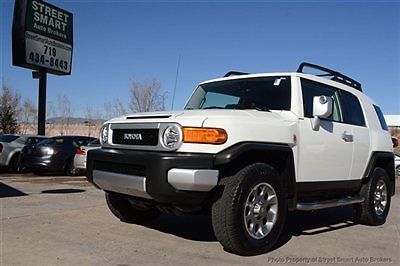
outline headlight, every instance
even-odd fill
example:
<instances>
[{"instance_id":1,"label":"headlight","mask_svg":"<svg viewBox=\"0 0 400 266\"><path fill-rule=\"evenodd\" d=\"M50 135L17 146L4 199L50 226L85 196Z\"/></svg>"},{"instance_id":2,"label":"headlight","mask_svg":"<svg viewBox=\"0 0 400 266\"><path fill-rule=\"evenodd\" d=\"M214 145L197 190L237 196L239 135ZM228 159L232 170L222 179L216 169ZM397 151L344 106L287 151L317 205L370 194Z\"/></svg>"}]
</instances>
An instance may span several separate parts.
<instances>
[{"instance_id":1,"label":"headlight","mask_svg":"<svg viewBox=\"0 0 400 266\"><path fill-rule=\"evenodd\" d=\"M164 147L171 150L175 150L178 149L182 141L182 131L180 127L176 125L169 125L165 130L162 137L162 143Z\"/></svg>"},{"instance_id":2,"label":"headlight","mask_svg":"<svg viewBox=\"0 0 400 266\"><path fill-rule=\"evenodd\" d=\"M100 131L100 140L101 144L105 144L108 143L109 128L109 124L104 124L106 125L103 125Z\"/></svg>"},{"instance_id":3,"label":"headlight","mask_svg":"<svg viewBox=\"0 0 400 266\"><path fill-rule=\"evenodd\" d=\"M53 155L55 153L54 149L50 148L48 148L44 151L48 154L46 155Z\"/></svg>"}]
</instances>

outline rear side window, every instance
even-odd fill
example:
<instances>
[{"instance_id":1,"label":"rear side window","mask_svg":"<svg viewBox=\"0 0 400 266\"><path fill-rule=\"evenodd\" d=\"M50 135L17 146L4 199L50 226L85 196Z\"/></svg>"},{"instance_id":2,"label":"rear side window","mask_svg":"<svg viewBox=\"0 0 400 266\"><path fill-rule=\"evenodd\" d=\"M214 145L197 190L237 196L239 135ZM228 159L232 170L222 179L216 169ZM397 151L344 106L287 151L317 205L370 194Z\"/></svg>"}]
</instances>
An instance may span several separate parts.
<instances>
[{"instance_id":1,"label":"rear side window","mask_svg":"<svg viewBox=\"0 0 400 266\"><path fill-rule=\"evenodd\" d=\"M359 101L357 97L354 95L346 91L341 90L340 95L341 93L342 106L343 104L344 110L344 122L350 124L360 126L365 126L365 121L363 112Z\"/></svg>"},{"instance_id":2,"label":"rear side window","mask_svg":"<svg viewBox=\"0 0 400 266\"><path fill-rule=\"evenodd\" d=\"M19 138L19 136L11 135L0 135L0 142L4 142L9 143Z\"/></svg>"},{"instance_id":3,"label":"rear side window","mask_svg":"<svg viewBox=\"0 0 400 266\"><path fill-rule=\"evenodd\" d=\"M66 139L65 138L57 137L56 138L52 138L46 139L40 142L41 145L61 145L65 143L66 143Z\"/></svg>"},{"instance_id":4,"label":"rear side window","mask_svg":"<svg viewBox=\"0 0 400 266\"><path fill-rule=\"evenodd\" d=\"M379 106L373 105L379 120L381 125L381 128L386 131L388 131L388 129L385 119L381 110Z\"/></svg>"},{"instance_id":5,"label":"rear side window","mask_svg":"<svg viewBox=\"0 0 400 266\"><path fill-rule=\"evenodd\" d=\"M41 141L45 139L43 138L31 137L29 138L28 138L25 144L28 145L32 145L37 144Z\"/></svg>"},{"instance_id":6,"label":"rear side window","mask_svg":"<svg viewBox=\"0 0 400 266\"><path fill-rule=\"evenodd\" d=\"M78 138L80 139L75 139L74 141L74 145L78 147L86 145L90 142L94 140L94 138Z\"/></svg>"}]
</instances>

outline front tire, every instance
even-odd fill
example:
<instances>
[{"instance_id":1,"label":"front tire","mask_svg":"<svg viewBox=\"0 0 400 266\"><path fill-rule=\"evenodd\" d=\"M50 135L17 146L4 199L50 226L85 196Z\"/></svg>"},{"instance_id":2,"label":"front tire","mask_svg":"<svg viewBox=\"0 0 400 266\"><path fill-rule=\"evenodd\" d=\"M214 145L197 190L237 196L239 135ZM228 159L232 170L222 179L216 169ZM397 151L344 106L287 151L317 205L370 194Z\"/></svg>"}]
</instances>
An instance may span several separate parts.
<instances>
[{"instance_id":1,"label":"front tire","mask_svg":"<svg viewBox=\"0 0 400 266\"><path fill-rule=\"evenodd\" d=\"M21 167L22 169L19 159L19 154L16 154L11 158L9 168L10 172L16 174L21 172Z\"/></svg>"},{"instance_id":2,"label":"front tire","mask_svg":"<svg viewBox=\"0 0 400 266\"><path fill-rule=\"evenodd\" d=\"M106 192L105 195L107 204L111 212L118 218L123 222L129 223L140 224L147 224L151 222L159 216L160 212L156 209L151 208L145 209L140 209L136 208L127 200L117 194L111 193Z\"/></svg>"},{"instance_id":3,"label":"front tire","mask_svg":"<svg viewBox=\"0 0 400 266\"><path fill-rule=\"evenodd\" d=\"M384 224L386 220L389 211L391 200L390 181L388 176L385 170L381 168L377 167L374 171L368 183L364 184L361 189L360 194L362 196L366 199L364 202L355 206L356 213L356 217L359 222L363 224L375 226Z\"/></svg>"},{"instance_id":4,"label":"front tire","mask_svg":"<svg viewBox=\"0 0 400 266\"><path fill-rule=\"evenodd\" d=\"M255 255L264 253L268 251L272 248L279 238L284 225L287 209L285 195L279 175L275 169L263 163L255 163L244 168L233 176L225 178L220 182L224 186L223 195L212 205L212 223L216 237L225 249L230 252L241 255Z\"/></svg>"}]
</instances>

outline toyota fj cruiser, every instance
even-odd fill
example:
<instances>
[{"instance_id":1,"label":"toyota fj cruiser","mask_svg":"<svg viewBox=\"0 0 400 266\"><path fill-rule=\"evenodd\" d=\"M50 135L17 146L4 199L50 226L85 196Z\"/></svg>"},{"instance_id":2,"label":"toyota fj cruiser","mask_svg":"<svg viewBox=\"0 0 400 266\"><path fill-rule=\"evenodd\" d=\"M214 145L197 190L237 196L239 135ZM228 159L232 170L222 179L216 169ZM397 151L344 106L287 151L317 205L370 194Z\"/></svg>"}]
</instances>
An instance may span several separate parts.
<instances>
[{"instance_id":1,"label":"toyota fj cruiser","mask_svg":"<svg viewBox=\"0 0 400 266\"><path fill-rule=\"evenodd\" d=\"M380 225L385 222L395 188L394 158L391 139L380 108L362 92L360 83L340 73L317 65L302 63L295 73L249 74L231 71L224 77L201 83L191 96L183 111L139 113L109 120L103 126L100 133L102 148L88 152L87 179L97 187L105 191L107 203L112 213L122 221L142 224L150 222L162 212L189 213L211 212L213 226L216 237L226 250L243 255L261 254L272 248L281 234L288 211L297 210L307 211L338 206L353 205L359 221L371 225ZM304 73L305 66L323 74L313 75Z\"/></svg>"}]
</instances>

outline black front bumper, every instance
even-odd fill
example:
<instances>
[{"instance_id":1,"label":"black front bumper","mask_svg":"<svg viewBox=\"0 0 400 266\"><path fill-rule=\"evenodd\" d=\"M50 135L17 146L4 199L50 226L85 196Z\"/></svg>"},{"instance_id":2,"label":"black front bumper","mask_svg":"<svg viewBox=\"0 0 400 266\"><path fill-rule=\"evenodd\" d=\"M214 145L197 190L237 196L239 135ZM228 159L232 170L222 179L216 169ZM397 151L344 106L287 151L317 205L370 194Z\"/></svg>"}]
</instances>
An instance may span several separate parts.
<instances>
[{"instance_id":1,"label":"black front bumper","mask_svg":"<svg viewBox=\"0 0 400 266\"><path fill-rule=\"evenodd\" d=\"M147 192L154 201L162 203L173 204L189 205L202 203L207 196L207 192L203 192L185 191L177 190L169 184L167 174L169 170L173 168L190 169L213 169L214 156L210 154L188 153L173 153L163 152L141 151L106 149L95 149L89 151L87 157L87 170L86 174L88 181L97 186L93 181L93 171L97 170L116 173L133 175L146 177L146 188Z\"/></svg>"}]
</instances>

